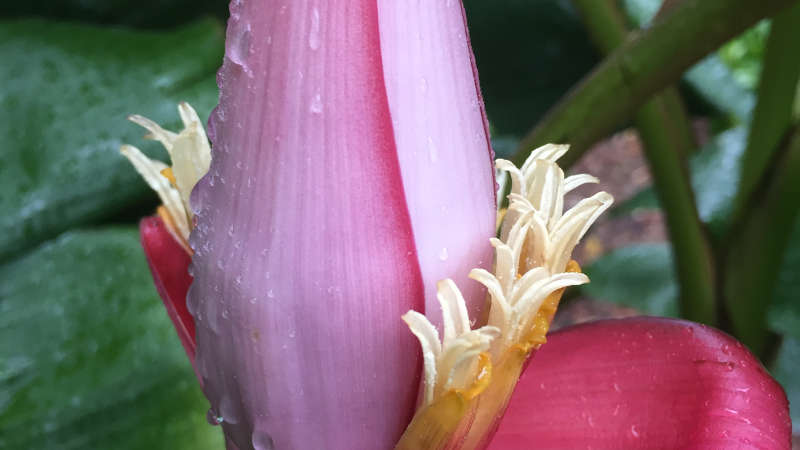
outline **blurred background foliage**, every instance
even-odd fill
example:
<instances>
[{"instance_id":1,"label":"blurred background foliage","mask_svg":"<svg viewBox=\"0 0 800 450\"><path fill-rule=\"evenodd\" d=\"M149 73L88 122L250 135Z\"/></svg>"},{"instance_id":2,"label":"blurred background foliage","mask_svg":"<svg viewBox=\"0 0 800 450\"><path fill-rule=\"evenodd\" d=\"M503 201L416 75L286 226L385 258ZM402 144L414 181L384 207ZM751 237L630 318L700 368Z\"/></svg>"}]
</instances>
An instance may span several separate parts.
<instances>
[{"instance_id":1,"label":"blurred background foliage","mask_svg":"<svg viewBox=\"0 0 800 450\"><path fill-rule=\"evenodd\" d=\"M205 119L216 101L215 73L222 57L227 1L219 0L33 0L0 4L0 134L4 141L0 155L0 449L69 449L222 448L220 434L204 420L206 404L153 286L137 239L136 220L153 212L157 200L117 151L122 142L135 144L152 156L165 157L157 145L142 141L143 131L124 119L136 112L174 129L178 128L177 101L189 101ZM758 171L754 191L761 209L738 206L742 170L759 129L770 108L757 108L760 79L768 44L777 49L786 42L770 43L771 20L767 17L691 66L671 82L682 113L694 124L691 149L661 164L651 146L658 146L659 115L632 111L604 136L635 126L642 132L644 152L597 157L607 146L597 145L583 157L605 160L603 167L626 166L628 157L652 164L658 185L650 187L649 177L620 202L607 220L609 230L649 211L667 218L667 229L679 201L663 193L686 174L691 212L701 239L707 240L716 283L726 283L718 274L749 272L762 256L776 279L757 279L765 288L748 297L758 299L752 325L739 323L740 307L711 285L713 306L709 319L694 315L682 269L683 241L629 239L584 258L592 282L579 292L580 297L617 303L647 314L687 317L713 323L747 341L784 386L793 404L800 402L800 224L795 221L796 206L782 201L797 190L798 177L773 189L770 180L781 178L776 168ZM519 156L520 140L614 49L600 44L603 34L587 20L585 2L564 0L464 0L496 151L501 156ZM651 28L661 0L599 1L624 10L623 31L634 30L628 39ZM797 128L797 102L783 125L772 162L791 167L791 132ZM672 163L689 170L659 179L658 170ZM773 230L781 225L787 238L771 246ZM797 91L797 80L785 93L791 105ZM777 226L773 215L786 219Z\"/></svg>"}]
</instances>

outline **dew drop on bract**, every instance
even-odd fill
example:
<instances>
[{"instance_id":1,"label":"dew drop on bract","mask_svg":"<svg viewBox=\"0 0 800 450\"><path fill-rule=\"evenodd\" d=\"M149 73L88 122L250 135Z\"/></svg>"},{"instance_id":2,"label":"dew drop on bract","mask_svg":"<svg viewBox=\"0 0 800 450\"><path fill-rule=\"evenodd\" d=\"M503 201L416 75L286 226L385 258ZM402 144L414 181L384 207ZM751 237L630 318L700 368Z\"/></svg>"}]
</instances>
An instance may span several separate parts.
<instances>
[{"instance_id":1,"label":"dew drop on bract","mask_svg":"<svg viewBox=\"0 0 800 450\"><path fill-rule=\"evenodd\" d=\"M309 35L309 47L313 50L319 49L321 41L320 38L320 15L319 10L315 7L312 11L311 19L311 23Z\"/></svg>"},{"instance_id":2,"label":"dew drop on bract","mask_svg":"<svg viewBox=\"0 0 800 450\"><path fill-rule=\"evenodd\" d=\"M262 431L257 430L253 432L252 439L252 445L255 450L272 450L275 448L273 440L270 435Z\"/></svg>"},{"instance_id":3,"label":"dew drop on bract","mask_svg":"<svg viewBox=\"0 0 800 450\"><path fill-rule=\"evenodd\" d=\"M206 414L206 419L209 424L215 426L220 425L224 420L224 418L216 413L213 409L214 408L209 408Z\"/></svg>"}]
</instances>

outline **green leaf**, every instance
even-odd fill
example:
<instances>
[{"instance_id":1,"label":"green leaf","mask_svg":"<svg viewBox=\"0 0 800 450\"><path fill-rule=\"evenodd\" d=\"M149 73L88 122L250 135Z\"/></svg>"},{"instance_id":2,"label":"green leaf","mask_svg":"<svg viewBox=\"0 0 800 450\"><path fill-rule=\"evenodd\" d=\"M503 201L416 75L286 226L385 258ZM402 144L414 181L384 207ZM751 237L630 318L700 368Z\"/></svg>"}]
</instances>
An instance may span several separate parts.
<instances>
[{"instance_id":1,"label":"green leaf","mask_svg":"<svg viewBox=\"0 0 800 450\"><path fill-rule=\"evenodd\" d=\"M786 248L771 306L768 315L768 323L774 331L790 336L800 342L800 299L797 295L800 291L800 219L795 224L792 235Z\"/></svg>"},{"instance_id":2,"label":"green leaf","mask_svg":"<svg viewBox=\"0 0 800 450\"><path fill-rule=\"evenodd\" d=\"M38 20L0 22L0 107L4 117L0 121L0 134L4 139L0 160L0 249L0 261L72 227L107 219L147 198L155 199L126 160L117 151L123 142L140 146L151 155L166 155L156 144L142 142L143 130L124 119L131 113L139 113L174 128L178 127L177 101L188 100L202 113L209 112L218 97L213 77L222 56L222 34L217 22L205 21L171 32L139 32L54 23Z\"/></svg>"},{"instance_id":3,"label":"green leaf","mask_svg":"<svg viewBox=\"0 0 800 450\"><path fill-rule=\"evenodd\" d=\"M748 132L746 127L738 127L719 134L698 153L691 158L690 167L699 216L706 223L713 234L720 235L727 225L740 177L741 161L747 141Z\"/></svg>"},{"instance_id":4,"label":"green leaf","mask_svg":"<svg viewBox=\"0 0 800 450\"><path fill-rule=\"evenodd\" d=\"M481 86L489 117L496 131L495 135L507 139L521 136L570 88L591 69L598 60L598 54L592 46L579 18L569 2L546 0L465 0L464 5L468 17L471 42L480 76Z\"/></svg>"},{"instance_id":5,"label":"green leaf","mask_svg":"<svg viewBox=\"0 0 800 450\"><path fill-rule=\"evenodd\" d=\"M0 448L33 450L38 449L219 449L223 446L219 430L205 423L205 414L208 404L201 393L183 350L152 284L135 228L129 227L69 233L40 247L22 258L0 267Z\"/></svg>"},{"instance_id":6,"label":"green leaf","mask_svg":"<svg viewBox=\"0 0 800 450\"><path fill-rule=\"evenodd\" d=\"M120 24L149 27L172 26L190 21L202 15L211 14L224 19L227 13L228 0L26 0L24 1L9 1L0 3L0 16L36 16L64 20L90 22L101 24Z\"/></svg>"},{"instance_id":7,"label":"green leaf","mask_svg":"<svg viewBox=\"0 0 800 450\"><path fill-rule=\"evenodd\" d=\"M684 79L697 94L717 110L728 114L738 119L738 123L748 123L755 105L755 96L751 89L736 80L735 74L723 61L719 56L712 54L699 62L685 73Z\"/></svg>"},{"instance_id":8,"label":"green leaf","mask_svg":"<svg viewBox=\"0 0 800 450\"><path fill-rule=\"evenodd\" d=\"M594 298L609 301L631 307L649 315L678 317L678 294L673 265L671 250L667 243L662 244L637 244L615 250L603 256L583 269L592 281L581 287L582 292Z\"/></svg>"},{"instance_id":9,"label":"green leaf","mask_svg":"<svg viewBox=\"0 0 800 450\"><path fill-rule=\"evenodd\" d=\"M800 377L797 376L800 371L800 340L793 337L787 337L783 341L775 363L771 371L776 380L781 384L786 392L790 405L790 413L795 431L800 427L800 398Z\"/></svg>"},{"instance_id":10,"label":"green leaf","mask_svg":"<svg viewBox=\"0 0 800 450\"><path fill-rule=\"evenodd\" d=\"M696 154L692 156L689 163L696 203L701 220L706 223L715 235L720 235L726 228L739 181L741 160L747 140L747 127L738 127L717 135ZM648 187L614 209L615 216L628 213L638 208L645 209L659 208L657 196L652 187Z\"/></svg>"}]
</instances>

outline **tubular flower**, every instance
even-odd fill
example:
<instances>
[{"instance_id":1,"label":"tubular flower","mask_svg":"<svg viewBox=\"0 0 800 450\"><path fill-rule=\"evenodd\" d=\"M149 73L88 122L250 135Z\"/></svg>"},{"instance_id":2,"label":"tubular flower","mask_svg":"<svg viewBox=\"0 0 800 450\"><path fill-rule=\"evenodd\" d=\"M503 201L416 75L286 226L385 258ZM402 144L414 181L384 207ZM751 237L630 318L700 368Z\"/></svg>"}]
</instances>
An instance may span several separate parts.
<instances>
[{"instance_id":1,"label":"tubular flower","mask_svg":"<svg viewBox=\"0 0 800 450\"><path fill-rule=\"evenodd\" d=\"M209 422L222 425L230 449L374 449L503 448L660 447L662 442L717 447L758 437L772 449L788 441L788 407L780 388L745 350L717 331L678 321L642 319L577 327L545 337L565 287L589 282L570 256L575 245L613 199L602 191L563 212L564 194L580 184L597 181L588 175L566 177L555 162L568 148L551 144L536 150L520 169L500 159L495 167L512 180L507 213L497 214L491 152L462 9L456 2L411 2L354 0L265 2L234 0L231 5L224 64L219 73L220 103L210 118L211 157L200 121L186 104L180 110L186 129L175 135L136 115L132 119L165 145L173 161L172 169L127 146L123 151L165 203L158 216L141 221L142 241L154 279L210 403ZM640 412L657 403L672 418L659 422L660 412ZM520 377L532 355L534 364Z\"/></svg>"}]
</instances>

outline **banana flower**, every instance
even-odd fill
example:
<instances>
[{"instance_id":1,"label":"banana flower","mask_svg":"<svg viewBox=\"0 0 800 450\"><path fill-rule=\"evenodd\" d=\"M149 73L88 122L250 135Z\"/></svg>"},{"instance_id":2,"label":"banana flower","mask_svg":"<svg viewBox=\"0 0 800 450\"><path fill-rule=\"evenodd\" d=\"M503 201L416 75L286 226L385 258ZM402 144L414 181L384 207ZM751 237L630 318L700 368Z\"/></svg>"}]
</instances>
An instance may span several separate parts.
<instances>
[{"instance_id":1,"label":"banana flower","mask_svg":"<svg viewBox=\"0 0 800 450\"><path fill-rule=\"evenodd\" d=\"M612 198L602 191L564 212L564 195L578 185L598 181L587 175L565 176L556 161L568 148L551 144L536 150L521 168L501 159L495 166L512 180L508 207L498 233L493 156L462 6L456 1L335 0L290 2L233 0L227 31L225 60L219 72L220 101L209 122L213 154L198 116L186 103L178 107L186 129L175 134L140 116L130 117L169 150L173 166L150 160L131 145L122 150L164 202L157 215L141 222L142 241L155 282L211 406L208 421L222 426L230 449L547 448L591 448L722 447L750 442L756 448L787 448L790 428L785 394L745 349L718 331L693 324L662 319L642 319L584 325L545 337L563 288L589 281L570 257L572 249Z\"/></svg>"}]
</instances>

